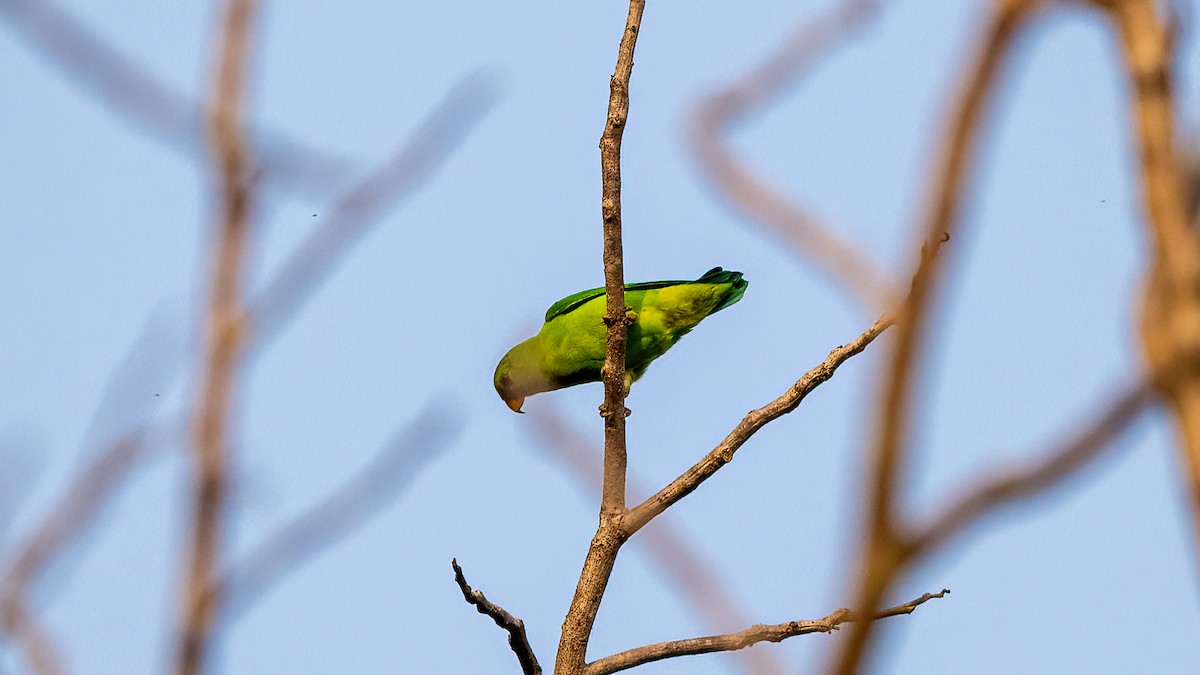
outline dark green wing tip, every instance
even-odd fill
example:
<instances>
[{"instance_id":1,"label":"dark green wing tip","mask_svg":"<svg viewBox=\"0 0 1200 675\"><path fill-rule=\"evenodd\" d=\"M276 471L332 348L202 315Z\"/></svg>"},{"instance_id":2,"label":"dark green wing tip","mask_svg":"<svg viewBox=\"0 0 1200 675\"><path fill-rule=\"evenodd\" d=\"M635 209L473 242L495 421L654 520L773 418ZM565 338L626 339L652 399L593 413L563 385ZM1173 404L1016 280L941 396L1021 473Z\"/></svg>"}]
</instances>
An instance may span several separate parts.
<instances>
[{"instance_id":1,"label":"dark green wing tip","mask_svg":"<svg viewBox=\"0 0 1200 675\"><path fill-rule=\"evenodd\" d=\"M723 284L725 283L736 284L740 282L744 284L743 275L741 272L733 271L726 271L720 266L713 268L696 280L697 283L706 283Z\"/></svg>"}]
</instances>

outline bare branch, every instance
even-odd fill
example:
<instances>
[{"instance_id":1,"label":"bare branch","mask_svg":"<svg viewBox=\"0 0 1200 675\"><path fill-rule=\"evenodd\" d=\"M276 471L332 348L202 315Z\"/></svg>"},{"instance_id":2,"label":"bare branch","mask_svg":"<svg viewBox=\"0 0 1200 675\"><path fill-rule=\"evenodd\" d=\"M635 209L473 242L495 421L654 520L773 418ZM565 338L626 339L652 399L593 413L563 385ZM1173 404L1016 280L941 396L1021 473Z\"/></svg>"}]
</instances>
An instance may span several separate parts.
<instances>
[{"instance_id":1,"label":"bare branch","mask_svg":"<svg viewBox=\"0 0 1200 675\"><path fill-rule=\"evenodd\" d=\"M147 134L193 158L201 158L204 153L204 116L198 105L156 78L152 74L109 44L53 0L0 0L0 13L12 29L62 74L93 94L99 102L135 131ZM261 175L273 185L299 189L303 192L324 195L345 181L352 167L348 159L297 143L280 134L260 130L260 141L254 153L260 165L252 172Z\"/></svg>"},{"instance_id":2,"label":"bare branch","mask_svg":"<svg viewBox=\"0 0 1200 675\"><path fill-rule=\"evenodd\" d=\"M718 652L739 650L760 642L780 642L788 638L813 633L830 633L847 623L859 622L852 611L842 607L820 620L800 620L771 625L758 624L736 633L688 639L643 646L600 659L588 665L585 674L590 675L606 675L667 658ZM880 611L874 615L874 620L911 613L919 606L930 600L943 597L951 591L944 589L937 593L928 593L911 601Z\"/></svg>"},{"instance_id":3,"label":"bare branch","mask_svg":"<svg viewBox=\"0 0 1200 675\"><path fill-rule=\"evenodd\" d=\"M622 524L626 512L625 360L628 319L624 298L621 197L620 148L629 108L629 84L633 66L634 51L646 0L631 0L610 87L607 118L600 142L602 180L603 258L607 306L604 321L608 327L605 360L602 370L605 396L601 409L605 431L604 470L600 509L600 522L582 569L575 593L563 624L556 662L556 673L580 674L585 664L587 646L599 607L620 547L628 539Z\"/></svg>"},{"instance_id":4,"label":"bare branch","mask_svg":"<svg viewBox=\"0 0 1200 675\"><path fill-rule=\"evenodd\" d=\"M722 467L730 462L739 448L762 427L775 419L796 409L806 396L831 377L840 365L863 350L894 323L890 317L883 316L854 340L833 350L821 364L810 370L783 394L766 405L747 414L727 436L700 461L654 495L630 510L625 522L629 534L636 532L652 519L690 493Z\"/></svg>"},{"instance_id":5,"label":"bare branch","mask_svg":"<svg viewBox=\"0 0 1200 675\"><path fill-rule=\"evenodd\" d=\"M456 559L452 559L452 566L455 572L455 579L467 602L475 606L478 612L492 618L495 623L509 633L509 644L516 655L525 675L540 675L542 670L528 640L523 622L499 606L489 601L480 590L471 590Z\"/></svg>"},{"instance_id":6,"label":"bare branch","mask_svg":"<svg viewBox=\"0 0 1200 675\"><path fill-rule=\"evenodd\" d=\"M925 528L909 542L910 555L926 557L961 532L1003 507L1038 496L1076 474L1105 449L1111 446L1115 437L1131 425L1153 400L1153 387L1145 381L1127 386L1098 412L1090 422L1079 426L1071 439L1050 451L1039 454L1042 458L1031 466L1009 470L981 483L948 506Z\"/></svg>"},{"instance_id":7,"label":"bare branch","mask_svg":"<svg viewBox=\"0 0 1200 675\"><path fill-rule=\"evenodd\" d=\"M691 145L699 163L712 183L731 204L791 244L794 249L831 279L850 291L863 306L874 311L890 310L894 306L897 294L890 279L866 254L791 201L737 160L725 141L727 133L749 115L760 110L785 92L822 57L846 41L879 13L875 0L846 0L816 22L803 26L764 63L735 82L708 95L697 106L692 123Z\"/></svg>"},{"instance_id":8,"label":"bare branch","mask_svg":"<svg viewBox=\"0 0 1200 675\"><path fill-rule=\"evenodd\" d=\"M901 566L900 539L896 522L895 496L907 454L912 403L916 400L912 382L945 261L946 255L922 255L915 267L911 289L899 311L897 334L879 405L879 426L869 460L867 488L870 503L860 559L861 570L854 605L871 614L877 609ZM1011 47L1038 0L996 0L973 62L959 88L945 137L921 238L929 246L955 233L966 192L965 186L974 155L978 131ZM858 672L874 625L868 622L854 625L838 653L832 672L842 675Z\"/></svg>"},{"instance_id":9,"label":"bare branch","mask_svg":"<svg viewBox=\"0 0 1200 675\"><path fill-rule=\"evenodd\" d=\"M427 462L442 451L459 431L458 418L430 407L416 420L395 433L374 458L335 491L281 527L225 572L213 593L223 600L220 610L220 624L223 629L239 618L281 581L316 555L343 540L400 494Z\"/></svg>"},{"instance_id":10,"label":"bare branch","mask_svg":"<svg viewBox=\"0 0 1200 675\"><path fill-rule=\"evenodd\" d=\"M1155 382L1172 409L1179 434L1180 448L1188 468L1193 505L1193 544L1200 547L1200 234L1192 226L1176 124L1171 66L1175 58L1170 17L1160 16L1161 3L1150 0L1117 0L1097 4L1108 14L1121 38L1140 153L1143 210L1146 218L1146 229L1152 243L1153 259L1144 289L1141 323L1143 349Z\"/></svg>"},{"instance_id":11,"label":"bare branch","mask_svg":"<svg viewBox=\"0 0 1200 675\"><path fill-rule=\"evenodd\" d=\"M424 186L472 130L493 107L498 97L495 85L484 71L476 71L458 82L426 117L409 138L388 160L338 199L331 212L318 227L297 249L252 304L250 322L254 332L250 356L273 338L345 257L355 244L390 211L396 208Z\"/></svg>"},{"instance_id":12,"label":"bare branch","mask_svg":"<svg viewBox=\"0 0 1200 675\"><path fill-rule=\"evenodd\" d=\"M660 520L655 527L642 531L640 536L631 540L633 544L642 546L651 561L658 565L665 575L691 603L707 629L716 632L749 623L719 575L702 558L688 539L667 521ZM560 462L583 485L585 494L600 495L602 470L601 460L602 452L567 423L556 408L544 409L531 415L532 429L546 453ZM772 652L762 649L735 652L746 672L764 675L786 672L782 663ZM630 493L646 494L629 476L627 484Z\"/></svg>"},{"instance_id":13,"label":"bare branch","mask_svg":"<svg viewBox=\"0 0 1200 675\"><path fill-rule=\"evenodd\" d=\"M205 342L194 421L194 514L181 598L182 621L177 639L176 669L182 675L195 675L203 670L211 631L220 598L211 592L220 541L236 366L244 337L240 296L253 193L248 152L242 130L244 87L251 28L256 7L254 0L227 0L216 62L213 101L209 120L215 173L219 197L219 212L211 273L210 294L205 325Z\"/></svg>"}]
</instances>

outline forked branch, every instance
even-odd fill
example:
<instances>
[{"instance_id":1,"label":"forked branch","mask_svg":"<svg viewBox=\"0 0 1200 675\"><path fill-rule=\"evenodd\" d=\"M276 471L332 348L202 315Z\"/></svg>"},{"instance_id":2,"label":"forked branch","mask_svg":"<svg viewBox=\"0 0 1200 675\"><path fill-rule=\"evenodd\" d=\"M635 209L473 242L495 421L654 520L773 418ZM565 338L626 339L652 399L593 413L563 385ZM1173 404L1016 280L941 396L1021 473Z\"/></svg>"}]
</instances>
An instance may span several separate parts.
<instances>
[{"instance_id":1,"label":"forked branch","mask_svg":"<svg viewBox=\"0 0 1200 675\"><path fill-rule=\"evenodd\" d=\"M882 316L864 332L852 341L831 351L823 362L806 373L784 393L766 405L747 414L725 438L700 461L654 495L630 510L626 523L629 533L633 533L691 492L720 469L731 461L738 449L766 424L796 409L805 398L820 385L829 380L842 364L862 351L894 323L893 318Z\"/></svg>"},{"instance_id":2,"label":"forked branch","mask_svg":"<svg viewBox=\"0 0 1200 675\"><path fill-rule=\"evenodd\" d=\"M670 522L660 520L654 527L643 530L631 543L639 546L650 562L658 566L663 574L690 603L706 631L720 632L749 623L723 578L696 549L694 542ZM583 494L589 497L600 494L602 470L600 449L567 421L556 408L551 406L531 415L532 430L540 447L581 484ZM753 675L776 675L786 670L778 655L767 648L736 652L735 656L740 662L746 673ZM644 494L632 476L628 476L628 490L635 494Z\"/></svg>"}]
</instances>

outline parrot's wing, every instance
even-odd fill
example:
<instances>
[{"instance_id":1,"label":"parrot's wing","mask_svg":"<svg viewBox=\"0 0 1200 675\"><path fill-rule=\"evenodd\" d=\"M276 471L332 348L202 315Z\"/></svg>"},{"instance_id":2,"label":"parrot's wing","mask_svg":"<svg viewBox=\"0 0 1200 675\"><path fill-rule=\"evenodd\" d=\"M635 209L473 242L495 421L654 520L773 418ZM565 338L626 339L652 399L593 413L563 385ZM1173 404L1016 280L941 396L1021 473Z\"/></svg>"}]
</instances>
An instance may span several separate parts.
<instances>
[{"instance_id":1,"label":"parrot's wing","mask_svg":"<svg viewBox=\"0 0 1200 675\"><path fill-rule=\"evenodd\" d=\"M589 301L595 298L605 295L606 290L603 286L579 292L561 299L553 304L546 312L545 321L549 322L554 318L568 313ZM692 283L691 281L675 280L644 282L625 285L625 292L664 288L677 285Z\"/></svg>"},{"instance_id":2,"label":"parrot's wing","mask_svg":"<svg viewBox=\"0 0 1200 675\"><path fill-rule=\"evenodd\" d=\"M685 280L669 280L626 284L625 288L626 292L657 289L686 284L697 283L725 283L731 280L740 281L742 274L735 272L726 272L719 266L708 271L698 279L693 281ZM589 301L605 294L605 287L599 287L578 292L561 299L549 307L545 316L545 323L557 317L568 313Z\"/></svg>"}]
</instances>

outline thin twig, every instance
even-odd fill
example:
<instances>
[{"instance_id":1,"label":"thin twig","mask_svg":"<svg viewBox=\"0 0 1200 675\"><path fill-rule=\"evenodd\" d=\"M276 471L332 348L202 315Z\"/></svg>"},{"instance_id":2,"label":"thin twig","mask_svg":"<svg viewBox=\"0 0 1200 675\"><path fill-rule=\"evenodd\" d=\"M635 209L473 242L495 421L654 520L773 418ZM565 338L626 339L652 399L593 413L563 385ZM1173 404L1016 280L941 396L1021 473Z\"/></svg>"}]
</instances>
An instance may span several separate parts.
<instances>
[{"instance_id":1,"label":"thin twig","mask_svg":"<svg viewBox=\"0 0 1200 675\"><path fill-rule=\"evenodd\" d=\"M732 205L789 242L795 250L827 276L852 293L857 300L870 311L886 311L894 307L897 295L890 279L861 249L847 241L779 192L738 160L726 142L727 133L747 117L763 108L786 91L823 56L852 36L879 13L876 0L845 0L817 21L803 26L761 65L734 82L706 96L696 107L691 130L691 148L711 182Z\"/></svg>"},{"instance_id":2,"label":"thin twig","mask_svg":"<svg viewBox=\"0 0 1200 675\"><path fill-rule=\"evenodd\" d=\"M205 150L204 115L200 107L115 48L53 0L0 0L0 13L11 28L61 73L95 96L96 100L137 132L146 134L193 158L203 158ZM325 195L345 182L353 165L350 160L294 141L281 134L259 130L259 140L254 153L258 165L253 171L271 185L294 189L303 194Z\"/></svg>"},{"instance_id":3,"label":"thin twig","mask_svg":"<svg viewBox=\"0 0 1200 675\"><path fill-rule=\"evenodd\" d=\"M145 428L140 428L124 436L93 460L73 481L61 500L33 530L33 534L20 546L0 578L0 631L12 636L21 649L34 672L41 674L57 673L63 671L53 641L41 626L29 605L29 596L36 581L57 555L98 517L104 504L145 453Z\"/></svg>"},{"instance_id":4,"label":"thin twig","mask_svg":"<svg viewBox=\"0 0 1200 675\"><path fill-rule=\"evenodd\" d=\"M195 675L204 669L212 626L220 599L212 591L220 541L236 368L243 339L240 299L244 257L247 244L252 195L249 158L242 127L243 103L251 28L256 7L254 0L229 0L225 6L215 74L215 87L210 122L216 179L219 187L219 213L208 308L205 324L205 344L194 420L194 512L181 599L182 621L177 639L176 669L182 675Z\"/></svg>"},{"instance_id":5,"label":"thin twig","mask_svg":"<svg viewBox=\"0 0 1200 675\"><path fill-rule=\"evenodd\" d=\"M602 180L603 258L607 306L604 321L608 327L603 375L605 396L601 407L605 431L604 469L599 524L582 568L576 590L563 625L556 661L556 674L577 675L583 671L588 643L599 607L620 547L628 539L622 524L626 512L625 366L627 318L624 293L621 204L620 148L629 108L629 84L633 66L634 51L646 0L631 0L610 87L607 118L600 142Z\"/></svg>"},{"instance_id":6,"label":"thin twig","mask_svg":"<svg viewBox=\"0 0 1200 675\"><path fill-rule=\"evenodd\" d=\"M773 420L796 409L806 396L831 377L840 365L863 350L895 322L887 316L878 319L870 328L849 343L832 350L823 362L806 373L784 393L766 405L747 414L727 436L700 461L654 495L630 510L625 520L627 531L631 534L694 490L723 466L731 462L737 450L760 429Z\"/></svg>"},{"instance_id":7,"label":"thin twig","mask_svg":"<svg viewBox=\"0 0 1200 675\"><path fill-rule=\"evenodd\" d=\"M71 482L62 499L32 531L32 535L20 546L0 578L0 599L16 596L23 596L62 548L71 541L99 515L106 499L113 493L114 489L145 454L145 428L139 428L120 438L109 448L98 456Z\"/></svg>"},{"instance_id":8,"label":"thin twig","mask_svg":"<svg viewBox=\"0 0 1200 675\"><path fill-rule=\"evenodd\" d=\"M485 71L475 71L457 83L430 112L407 140L390 158L339 198L321 224L302 243L252 302L249 322L253 329L247 357L251 358L281 330L319 285L326 280L357 242L389 212L404 202L426 184L465 138L494 106L498 96L495 84Z\"/></svg>"},{"instance_id":9,"label":"thin twig","mask_svg":"<svg viewBox=\"0 0 1200 675\"><path fill-rule=\"evenodd\" d=\"M600 659L588 665L585 674L590 675L606 675L667 658L718 652L739 650L757 643L767 641L776 643L795 636L816 633L830 633L847 623L855 623L860 621L850 609L841 608L818 620L800 620L771 625L755 625L739 632L667 642L643 646ZM951 591L944 589L937 593L928 593L911 601L879 611L873 616L875 620L911 613L919 606L930 600L943 597Z\"/></svg>"},{"instance_id":10,"label":"thin twig","mask_svg":"<svg viewBox=\"0 0 1200 675\"><path fill-rule=\"evenodd\" d=\"M332 493L288 522L266 538L249 553L228 568L214 588L214 594L224 599L220 608L220 629L224 629L242 616L274 587L318 553L328 549L348 536L402 492L425 464L444 449L459 430L457 418L430 407L416 420L398 431L370 462Z\"/></svg>"},{"instance_id":11,"label":"thin twig","mask_svg":"<svg viewBox=\"0 0 1200 675\"><path fill-rule=\"evenodd\" d=\"M1030 466L1019 469L1011 469L980 483L941 511L929 525L919 531L907 544L912 556L926 558L949 541L998 510L1019 502L1026 502L1060 484L1097 458L1101 452L1112 445L1112 441L1146 410L1153 399L1153 386L1143 381L1125 387L1087 423L1079 426L1071 439L1049 451L1037 454L1041 458Z\"/></svg>"},{"instance_id":12,"label":"thin twig","mask_svg":"<svg viewBox=\"0 0 1200 675\"><path fill-rule=\"evenodd\" d=\"M650 561L656 564L692 605L702 622L710 631L717 632L748 623L720 575L705 561L686 536L673 527L669 521L659 520L654 527L643 530L639 536L630 540L633 545L642 547ZM531 416L532 430L539 441L538 445L578 480L587 496L599 495L602 485L602 451L566 422L556 408L544 408ZM773 675L785 672L784 664L770 650L752 649L734 653L746 672L758 675ZM627 480L627 489L634 494L645 494L630 475Z\"/></svg>"},{"instance_id":13,"label":"thin twig","mask_svg":"<svg viewBox=\"0 0 1200 675\"><path fill-rule=\"evenodd\" d=\"M913 391L913 375L927 330L928 319L946 260L946 255L921 255L913 275L912 287L897 316L897 334L878 409L880 420L870 457L867 487L870 502L859 563L861 567L855 593L855 606L874 613L901 567L901 537L896 521L896 495L907 455L912 402L918 400ZM954 235L965 198L968 171L974 157L978 131L1009 52L1036 0L996 0L974 60L958 92L929 201L929 210L920 233L927 245ZM857 672L865 655L874 624L868 622L854 625L838 652L832 672L847 675Z\"/></svg>"},{"instance_id":14,"label":"thin twig","mask_svg":"<svg viewBox=\"0 0 1200 675\"><path fill-rule=\"evenodd\" d=\"M509 635L509 645L518 658L524 675L538 675L542 672L528 639L523 621L515 617L498 605L489 601L481 591L474 590L469 586L461 569L456 560L452 558L452 566L455 572L455 579L466 601L475 606L478 612L491 617L496 624L507 631Z\"/></svg>"},{"instance_id":15,"label":"thin twig","mask_svg":"<svg viewBox=\"0 0 1200 675\"><path fill-rule=\"evenodd\" d=\"M0 622L3 626L4 632L10 635L25 657L31 671L39 675L55 675L64 672L56 647L43 627L36 620L27 605L27 597L14 597L2 600L0 607Z\"/></svg>"}]
</instances>

